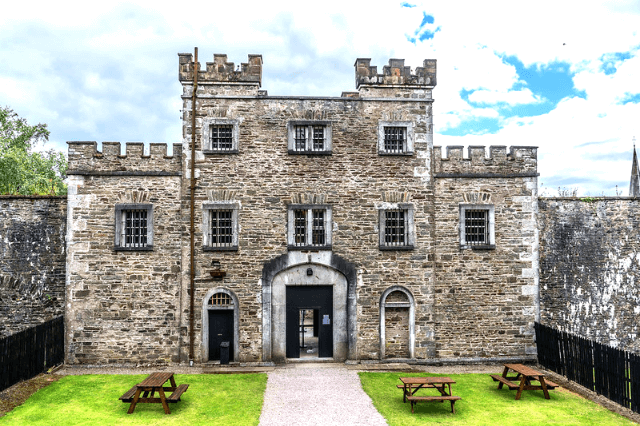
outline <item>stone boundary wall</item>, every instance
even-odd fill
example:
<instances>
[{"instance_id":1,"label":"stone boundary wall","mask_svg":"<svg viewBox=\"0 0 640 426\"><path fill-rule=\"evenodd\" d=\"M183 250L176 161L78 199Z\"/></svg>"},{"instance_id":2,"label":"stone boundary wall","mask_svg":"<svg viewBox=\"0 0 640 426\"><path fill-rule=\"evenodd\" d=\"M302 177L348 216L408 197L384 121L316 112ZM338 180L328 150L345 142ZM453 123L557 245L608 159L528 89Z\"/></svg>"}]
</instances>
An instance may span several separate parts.
<instances>
[{"instance_id":1,"label":"stone boundary wall","mask_svg":"<svg viewBox=\"0 0 640 426\"><path fill-rule=\"evenodd\" d=\"M640 251L640 198L612 197L608 198L540 198L538 222L540 233L540 287L541 323L628 351L640 353Z\"/></svg>"},{"instance_id":2,"label":"stone boundary wall","mask_svg":"<svg viewBox=\"0 0 640 426\"><path fill-rule=\"evenodd\" d=\"M0 319L0 338L47 321L64 313L65 264L66 260L65 242L67 197L41 196L0 196Z\"/></svg>"}]
</instances>

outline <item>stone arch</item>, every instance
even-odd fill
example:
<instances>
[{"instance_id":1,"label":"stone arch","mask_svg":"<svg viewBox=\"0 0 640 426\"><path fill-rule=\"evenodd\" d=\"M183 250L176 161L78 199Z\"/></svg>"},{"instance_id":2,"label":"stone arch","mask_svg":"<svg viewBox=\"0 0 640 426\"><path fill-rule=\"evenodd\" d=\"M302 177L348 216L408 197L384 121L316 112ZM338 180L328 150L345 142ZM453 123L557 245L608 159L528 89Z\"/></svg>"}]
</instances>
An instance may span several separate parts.
<instances>
[{"instance_id":1,"label":"stone arch","mask_svg":"<svg viewBox=\"0 0 640 426\"><path fill-rule=\"evenodd\" d=\"M279 338L273 334L280 331L274 328L283 324L274 323L274 318L281 318L281 313L275 310L281 308L282 302L282 294L290 277L297 277L296 285L320 285L329 283L320 282L313 276L306 276L306 268L320 268L329 276L333 276L337 285L334 290L334 313L337 306L342 307L344 314L344 335L334 336L334 344L342 345L340 349L334 348L334 360L356 359L356 279L357 275L355 266L341 257L327 251L322 251L311 253L292 251L264 264L261 282L262 293L263 353L263 361L270 361L283 362L284 358L280 352L280 348L274 349L274 340Z\"/></svg>"},{"instance_id":2,"label":"stone arch","mask_svg":"<svg viewBox=\"0 0 640 426\"><path fill-rule=\"evenodd\" d=\"M392 286L385 290L382 295L380 301L380 359L386 358L386 325L387 309L408 309L408 354L409 358L415 358L415 300L411 292L403 286ZM398 294L407 298L403 300L386 300L394 293Z\"/></svg>"},{"instance_id":3,"label":"stone arch","mask_svg":"<svg viewBox=\"0 0 640 426\"><path fill-rule=\"evenodd\" d=\"M233 309L233 358L229 361L234 361L238 359L239 349L239 303L236 294L232 291L223 287L218 287L209 290L205 295L202 301L202 345L201 350L202 358L202 362L207 362L209 359L209 317L208 312L209 310L222 309L226 310ZM232 305L223 307L215 306L208 303L211 300L212 296L219 293L225 294L231 297Z\"/></svg>"}]
</instances>

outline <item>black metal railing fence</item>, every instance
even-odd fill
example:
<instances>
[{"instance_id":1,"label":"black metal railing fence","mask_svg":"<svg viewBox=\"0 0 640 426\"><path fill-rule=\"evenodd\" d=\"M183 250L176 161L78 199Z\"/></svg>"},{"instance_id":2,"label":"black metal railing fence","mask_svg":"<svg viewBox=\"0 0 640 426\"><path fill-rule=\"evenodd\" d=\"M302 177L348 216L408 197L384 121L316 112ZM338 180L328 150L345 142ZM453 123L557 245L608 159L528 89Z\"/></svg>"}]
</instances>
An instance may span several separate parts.
<instances>
[{"instance_id":1,"label":"black metal railing fence","mask_svg":"<svg viewBox=\"0 0 640 426\"><path fill-rule=\"evenodd\" d=\"M557 330L536 322L535 326L538 355L538 362L545 367L634 411L640 414L640 356L568 333Z\"/></svg>"},{"instance_id":2,"label":"black metal railing fence","mask_svg":"<svg viewBox=\"0 0 640 426\"><path fill-rule=\"evenodd\" d=\"M0 339L0 391L5 389L20 381L29 379L64 361L64 321L62 316L47 322Z\"/></svg>"}]
</instances>

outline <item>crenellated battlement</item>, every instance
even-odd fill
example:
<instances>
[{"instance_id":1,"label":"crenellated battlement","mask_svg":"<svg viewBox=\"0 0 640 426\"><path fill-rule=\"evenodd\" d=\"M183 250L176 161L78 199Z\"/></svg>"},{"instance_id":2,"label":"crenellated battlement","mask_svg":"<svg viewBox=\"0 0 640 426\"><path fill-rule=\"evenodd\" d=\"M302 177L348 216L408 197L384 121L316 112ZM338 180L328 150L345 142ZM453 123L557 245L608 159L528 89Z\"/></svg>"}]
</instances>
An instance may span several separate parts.
<instances>
[{"instance_id":1,"label":"crenellated battlement","mask_svg":"<svg viewBox=\"0 0 640 426\"><path fill-rule=\"evenodd\" d=\"M126 142L126 154L121 156L121 142L102 142L102 152L97 150L97 143L93 141L69 141L68 146L68 160L69 168L67 174L74 175L131 174L176 175L181 171L182 144L173 144L173 156L167 156L167 145L163 143L150 143L149 148L149 155L144 155L144 144L137 142Z\"/></svg>"},{"instance_id":2,"label":"crenellated battlement","mask_svg":"<svg viewBox=\"0 0 640 426\"><path fill-rule=\"evenodd\" d=\"M236 69L233 62L227 62L227 54L214 54L214 58L213 62L207 62L205 71L199 66L198 77L198 83L214 82L219 83L247 83L261 85L262 67L262 55L248 54L248 63L243 63ZM193 81L194 76L193 55L189 53L179 53L179 80L182 82Z\"/></svg>"},{"instance_id":3,"label":"crenellated battlement","mask_svg":"<svg viewBox=\"0 0 640 426\"><path fill-rule=\"evenodd\" d=\"M403 85L433 87L436 86L436 75L437 61L434 59L424 59L422 67L417 67L413 74L410 67L404 65L404 59L390 59L389 64L384 66L382 74L378 74L377 66L370 66L371 58L358 58L355 63L356 83L356 88L360 88L361 85Z\"/></svg>"},{"instance_id":4,"label":"crenellated battlement","mask_svg":"<svg viewBox=\"0 0 640 426\"><path fill-rule=\"evenodd\" d=\"M436 177L446 177L446 175L484 175L488 174L495 175L519 175L526 174L537 175L537 147L525 146L511 146L508 152L506 146L490 146L488 156L484 146L468 146L468 158L464 158L464 146L446 146L446 157L442 157L442 148L434 145L433 162L433 169Z\"/></svg>"}]
</instances>

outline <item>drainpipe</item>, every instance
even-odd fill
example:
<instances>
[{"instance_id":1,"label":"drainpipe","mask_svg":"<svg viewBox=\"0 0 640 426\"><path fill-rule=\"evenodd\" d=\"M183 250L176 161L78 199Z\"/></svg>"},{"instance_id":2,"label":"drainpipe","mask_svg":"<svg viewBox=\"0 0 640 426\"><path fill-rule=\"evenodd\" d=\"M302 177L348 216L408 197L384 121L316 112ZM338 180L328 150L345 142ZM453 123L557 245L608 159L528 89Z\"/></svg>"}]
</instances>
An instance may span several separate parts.
<instances>
[{"instance_id":1,"label":"drainpipe","mask_svg":"<svg viewBox=\"0 0 640 426\"><path fill-rule=\"evenodd\" d=\"M196 96L199 64L198 59L198 48L195 47L194 61L193 66L193 81L192 104L191 127L192 136L191 147L191 165L190 188L190 300L189 323L189 364L193 366L195 333L194 326L194 303L195 281L195 242L194 237L195 229L194 225L195 203L195 187L196 183L195 172L195 164L196 122Z\"/></svg>"}]
</instances>

